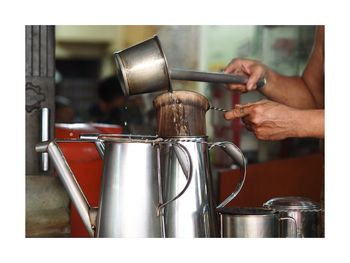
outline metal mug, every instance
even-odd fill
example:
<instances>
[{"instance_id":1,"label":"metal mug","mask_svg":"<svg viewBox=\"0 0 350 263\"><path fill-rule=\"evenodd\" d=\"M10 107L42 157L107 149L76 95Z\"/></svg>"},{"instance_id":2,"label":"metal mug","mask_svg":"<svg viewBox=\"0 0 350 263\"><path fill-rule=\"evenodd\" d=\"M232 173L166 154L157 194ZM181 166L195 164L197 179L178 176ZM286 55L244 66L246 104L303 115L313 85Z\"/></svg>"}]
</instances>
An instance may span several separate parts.
<instances>
[{"instance_id":1,"label":"metal mug","mask_svg":"<svg viewBox=\"0 0 350 263\"><path fill-rule=\"evenodd\" d=\"M163 217L161 215L164 208L170 203L178 199L187 189L191 181L192 162L187 150L182 145L172 142L172 147L177 149L178 154L188 179L186 185L166 201L162 197L162 192L160 180L160 145L169 144L154 137L141 137L130 136L124 139L122 135L113 136L110 135L87 139L55 140L38 144L36 148L37 152L48 152L62 182L78 212L90 236L103 237L165 237ZM92 208L87 201L61 151L58 143L78 143L80 142L91 142L104 147L99 147L103 157L104 163L99 208Z\"/></svg>"},{"instance_id":2,"label":"metal mug","mask_svg":"<svg viewBox=\"0 0 350 263\"><path fill-rule=\"evenodd\" d=\"M261 208L223 208L218 210L220 217L220 231L221 237L225 238L229 237L230 238L267 238L280 237L281 229L281 223L285 221L291 221L296 225L294 218L288 217L279 217L278 213L271 209Z\"/></svg>"},{"instance_id":3,"label":"metal mug","mask_svg":"<svg viewBox=\"0 0 350 263\"><path fill-rule=\"evenodd\" d=\"M192 180L188 188L181 198L167 205L164 210L165 231L167 237L174 237L178 238L187 237L218 237L219 233L216 207L214 200L212 180L209 155L209 150L218 147L226 152L234 162L238 163L242 168L240 180L232 194L225 199L217 208L225 207L240 191L243 185L246 174L246 167L244 157L239 148L230 142L207 143L207 137L194 136L194 137L173 137L164 140L176 142L184 146L188 151L193 163ZM162 175L163 187L166 200L180 190L186 182L186 178L182 168L181 158L177 157L179 149L171 147L167 143L161 146L162 165L161 166L163 170Z\"/></svg>"},{"instance_id":4,"label":"metal mug","mask_svg":"<svg viewBox=\"0 0 350 263\"><path fill-rule=\"evenodd\" d=\"M294 196L288 196L286 197L279 197L273 198L264 203L263 207L267 208L272 209L278 213L280 217L291 217L295 219L296 225L285 222L282 223L281 236L284 237L296 237L300 238L313 237L323 237L323 229L321 229L321 217L322 211L319 204L306 197ZM294 235L295 231L297 232L297 235Z\"/></svg>"},{"instance_id":5,"label":"metal mug","mask_svg":"<svg viewBox=\"0 0 350 263\"><path fill-rule=\"evenodd\" d=\"M219 83L227 83L246 84L248 79L246 76L220 73L215 73L201 72L178 69L169 69L165 55L163 51L158 37L155 36L128 48L114 53L117 69L117 75L123 91L126 96L159 91L172 91L170 79L177 80L197 81ZM257 81L257 87L260 88L264 86L266 82L265 78Z\"/></svg>"}]
</instances>

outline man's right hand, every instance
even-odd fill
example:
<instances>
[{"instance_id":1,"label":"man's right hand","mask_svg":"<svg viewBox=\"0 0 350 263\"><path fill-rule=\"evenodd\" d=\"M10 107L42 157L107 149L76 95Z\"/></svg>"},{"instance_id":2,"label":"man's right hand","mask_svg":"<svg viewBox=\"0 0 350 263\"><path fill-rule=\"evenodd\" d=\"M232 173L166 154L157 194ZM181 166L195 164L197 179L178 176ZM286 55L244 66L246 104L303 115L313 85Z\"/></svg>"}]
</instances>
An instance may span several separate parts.
<instances>
[{"instance_id":1,"label":"man's right hand","mask_svg":"<svg viewBox=\"0 0 350 263\"><path fill-rule=\"evenodd\" d=\"M257 88L256 84L258 80L263 78L267 78L267 74L268 70L267 66L255 60L245 59L236 58L231 61L227 66L224 71L225 73L230 74L237 74L246 75L248 78L248 82L245 84L228 84L228 89L235 91L239 91L243 93L254 90Z\"/></svg>"}]
</instances>

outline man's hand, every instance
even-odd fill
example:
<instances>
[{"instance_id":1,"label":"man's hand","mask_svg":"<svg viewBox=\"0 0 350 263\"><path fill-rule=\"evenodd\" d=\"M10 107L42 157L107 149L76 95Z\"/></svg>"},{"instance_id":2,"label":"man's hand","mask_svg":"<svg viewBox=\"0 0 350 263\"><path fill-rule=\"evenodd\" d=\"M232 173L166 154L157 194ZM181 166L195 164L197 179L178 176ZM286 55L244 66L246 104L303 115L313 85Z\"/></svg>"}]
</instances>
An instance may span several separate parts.
<instances>
[{"instance_id":1,"label":"man's hand","mask_svg":"<svg viewBox=\"0 0 350 263\"><path fill-rule=\"evenodd\" d=\"M293 108L268 100L262 100L255 103L250 103L243 105L236 105L234 109L224 114L225 119L230 120L238 118L242 118L242 120L248 130L253 132L258 139L263 140L281 140L290 137L298 137L299 128L298 125L298 117L300 112Z\"/></svg>"},{"instance_id":2,"label":"man's hand","mask_svg":"<svg viewBox=\"0 0 350 263\"><path fill-rule=\"evenodd\" d=\"M233 59L227 67L225 68L224 72L228 74L232 73L233 74L239 74L248 76L248 81L246 85L242 84L228 84L229 89L236 91L239 91L243 93L253 90L257 88L256 84L258 80L263 78L267 78L268 68L263 64L259 62L254 60L242 59Z\"/></svg>"}]
</instances>

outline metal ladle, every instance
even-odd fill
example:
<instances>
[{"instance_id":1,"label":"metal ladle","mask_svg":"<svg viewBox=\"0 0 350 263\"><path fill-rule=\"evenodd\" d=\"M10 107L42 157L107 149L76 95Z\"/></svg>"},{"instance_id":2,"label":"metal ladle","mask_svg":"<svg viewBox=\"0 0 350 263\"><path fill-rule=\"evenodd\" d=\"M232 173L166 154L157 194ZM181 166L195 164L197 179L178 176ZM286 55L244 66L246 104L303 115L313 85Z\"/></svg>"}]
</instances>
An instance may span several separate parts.
<instances>
[{"instance_id":1,"label":"metal ladle","mask_svg":"<svg viewBox=\"0 0 350 263\"><path fill-rule=\"evenodd\" d=\"M114 55L117 67L117 75L125 96L161 91L172 91L171 86L171 80L181 80L205 82L218 83L247 84L248 77L238 75L219 73L213 73L193 71L180 69L169 69L166 58L163 51L158 37L154 35L154 37L135 45L121 51L115 52ZM257 88L262 88L265 84L265 79L260 79L257 83Z\"/></svg>"}]
</instances>

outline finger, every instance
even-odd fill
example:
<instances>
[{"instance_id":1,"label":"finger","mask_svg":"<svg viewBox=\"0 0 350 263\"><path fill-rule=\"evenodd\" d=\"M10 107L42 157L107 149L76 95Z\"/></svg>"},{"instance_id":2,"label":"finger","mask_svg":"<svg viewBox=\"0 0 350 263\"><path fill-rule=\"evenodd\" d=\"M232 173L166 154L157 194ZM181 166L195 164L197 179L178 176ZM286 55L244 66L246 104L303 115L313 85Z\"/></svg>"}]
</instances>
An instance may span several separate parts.
<instances>
[{"instance_id":1,"label":"finger","mask_svg":"<svg viewBox=\"0 0 350 263\"><path fill-rule=\"evenodd\" d=\"M247 82L247 88L249 91L255 89L256 89L256 84L261 77L262 77L263 73L262 69L256 66L251 69L249 69L249 78Z\"/></svg>"},{"instance_id":2,"label":"finger","mask_svg":"<svg viewBox=\"0 0 350 263\"><path fill-rule=\"evenodd\" d=\"M248 103L244 104L235 104L235 107L242 107L246 108L251 106L255 104L256 103Z\"/></svg>"},{"instance_id":3,"label":"finger","mask_svg":"<svg viewBox=\"0 0 350 263\"><path fill-rule=\"evenodd\" d=\"M241 118L246 116L249 115L250 111L250 106L240 105L236 105L234 109L230 111L225 113L224 116L226 120L232 120L237 118Z\"/></svg>"},{"instance_id":4,"label":"finger","mask_svg":"<svg viewBox=\"0 0 350 263\"><path fill-rule=\"evenodd\" d=\"M256 73L253 73L249 78L247 82L247 89L248 91L255 90L257 86L256 85L259 79L259 77L260 75Z\"/></svg>"},{"instance_id":5,"label":"finger","mask_svg":"<svg viewBox=\"0 0 350 263\"><path fill-rule=\"evenodd\" d=\"M247 75L251 75L251 71L249 67L247 65L243 64L242 67L242 71Z\"/></svg>"},{"instance_id":6,"label":"finger","mask_svg":"<svg viewBox=\"0 0 350 263\"><path fill-rule=\"evenodd\" d=\"M235 58L237 59L232 59L230 63L224 68L223 72L226 73L230 73L238 69L239 67L240 69L240 66L239 59Z\"/></svg>"}]
</instances>

